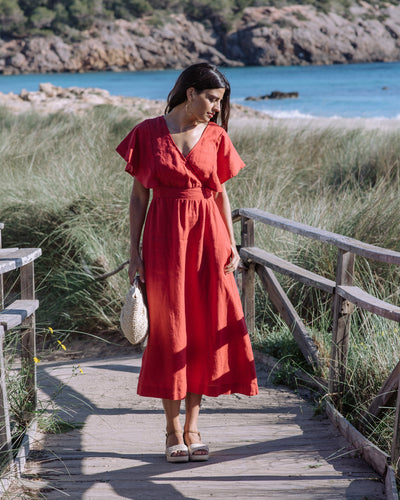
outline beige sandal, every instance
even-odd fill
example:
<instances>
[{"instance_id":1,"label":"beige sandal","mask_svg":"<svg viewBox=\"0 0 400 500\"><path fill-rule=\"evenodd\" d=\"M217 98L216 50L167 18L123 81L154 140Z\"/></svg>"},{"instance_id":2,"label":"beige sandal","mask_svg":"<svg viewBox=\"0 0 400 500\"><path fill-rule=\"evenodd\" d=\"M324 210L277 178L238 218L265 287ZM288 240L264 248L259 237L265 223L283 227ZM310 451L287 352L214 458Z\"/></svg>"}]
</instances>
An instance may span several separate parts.
<instances>
[{"instance_id":1,"label":"beige sandal","mask_svg":"<svg viewBox=\"0 0 400 500\"><path fill-rule=\"evenodd\" d=\"M175 445L167 446L165 451L167 462L176 463L181 463L189 461L189 454L188 447L184 443ZM173 434L177 434L177 432L173 432L169 433L166 433L166 439ZM172 455L177 452L185 452L185 455L181 454L177 455Z\"/></svg>"},{"instance_id":2,"label":"beige sandal","mask_svg":"<svg viewBox=\"0 0 400 500\"><path fill-rule=\"evenodd\" d=\"M196 443L188 445L187 446L189 455L189 459L192 461L207 461L209 458L209 447L206 445L202 443ZM201 437L200 432L196 431L192 431L188 430L190 431L186 431L183 433L185 439L185 435L185 434L189 433L193 433L198 435L198 436L201 441ZM197 454L198 451L204 451L207 453L201 454ZM186 441L184 438L185 442L186 444Z\"/></svg>"}]
</instances>

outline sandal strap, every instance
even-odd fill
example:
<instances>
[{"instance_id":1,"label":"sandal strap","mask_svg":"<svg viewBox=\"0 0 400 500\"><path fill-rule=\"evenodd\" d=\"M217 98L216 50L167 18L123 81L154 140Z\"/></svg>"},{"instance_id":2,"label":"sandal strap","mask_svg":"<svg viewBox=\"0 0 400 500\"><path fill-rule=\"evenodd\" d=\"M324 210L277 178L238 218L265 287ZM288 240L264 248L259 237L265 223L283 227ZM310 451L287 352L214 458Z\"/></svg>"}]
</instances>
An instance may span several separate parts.
<instances>
[{"instance_id":1,"label":"sandal strap","mask_svg":"<svg viewBox=\"0 0 400 500\"><path fill-rule=\"evenodd\" d=\"M206 451L208 455L209 451L209 449L208 445L201 443L196 443L194 444L188 445L188 449L190 454L192 454L197 451Z\"/></svg>"},{"instance_id":2,"label":"sandal strap","mask_svg":"<svg viewBox=\"0 0 400 500\"><path fill-rule=\"evenodd\" d=\"M178 452L179 451L186 452L187 455L188 451L188 447L184 444L179 444L167 447L166 448L166 454L170 456L174 453Z\"/></svg>"},{"instance_id":3,"label":"sandal strap","mask_svg":"<svg viewBox=\"0 0 400 500\"><path fill-rule=\"evenodd\" d=\"M184 431L183 435L184 435L188 433L193 433L198 435L199 439L201 439L201 435L199 431L198 431L186 430L188 431Z\"/></svg>"}]
</instances>

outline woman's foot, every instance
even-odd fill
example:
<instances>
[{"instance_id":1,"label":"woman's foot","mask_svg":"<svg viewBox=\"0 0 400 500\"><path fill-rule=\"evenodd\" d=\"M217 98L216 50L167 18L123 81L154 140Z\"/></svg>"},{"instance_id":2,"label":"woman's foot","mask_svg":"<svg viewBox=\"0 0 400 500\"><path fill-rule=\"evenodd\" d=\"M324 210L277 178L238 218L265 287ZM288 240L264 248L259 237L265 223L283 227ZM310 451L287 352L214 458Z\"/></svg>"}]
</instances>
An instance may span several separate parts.
<instances>
[{"instance_id":1,"label":"woman's foot","mask_svg":"<svg viewBox=\"0 0 400 500\"><path fill-rule=\"evenodd\" d=\"M189 455L190 461L207 461L209 457L209 450L208 446L201 442L201 434L197 431L191 430L186 430L183 435L184 437L184 441L188 448Z\"/></svg>"},{"instance_id":2,"label":"woman's foot","mask_svg":"<svg viewBox=\"0 0 400 500\"><path fill-rule=\"evenodd\" d=\"M166 432L166 457L167 461L175 463L180 462L187 462L189 459L189 453L188 448L184 442L183 435L181 431L175 431L171 432Z\"/></svg>"}]
</instances>

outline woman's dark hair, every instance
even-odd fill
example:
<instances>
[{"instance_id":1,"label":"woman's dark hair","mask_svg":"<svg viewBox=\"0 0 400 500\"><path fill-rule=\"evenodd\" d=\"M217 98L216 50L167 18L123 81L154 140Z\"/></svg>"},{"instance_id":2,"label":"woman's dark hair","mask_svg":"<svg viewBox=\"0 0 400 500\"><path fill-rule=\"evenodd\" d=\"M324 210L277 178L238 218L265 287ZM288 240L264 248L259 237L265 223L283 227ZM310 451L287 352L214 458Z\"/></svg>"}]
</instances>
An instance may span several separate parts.
<instances>
[{"instance_id":1,"label":"woman's dark hair","mask_svg":"<svg viewBox=\"0 0 400 500\"><path fill-rule=\"evenodd\" d=\"M190 66L183 71L178 78L173 88L170 92L167 99L167 105L165 110L165 114L169 113L172 109L180 104L184 103L187 99L186 90L192 87L198 92L210 89L225 88L225 92L221 102L221 125L226 131L228 128L228 124L230 112L230 84L224 75L214 65L207 63L199 63ZM215 113L211 121L217 122L219 113Z\"/></svg>"}]
</instances>

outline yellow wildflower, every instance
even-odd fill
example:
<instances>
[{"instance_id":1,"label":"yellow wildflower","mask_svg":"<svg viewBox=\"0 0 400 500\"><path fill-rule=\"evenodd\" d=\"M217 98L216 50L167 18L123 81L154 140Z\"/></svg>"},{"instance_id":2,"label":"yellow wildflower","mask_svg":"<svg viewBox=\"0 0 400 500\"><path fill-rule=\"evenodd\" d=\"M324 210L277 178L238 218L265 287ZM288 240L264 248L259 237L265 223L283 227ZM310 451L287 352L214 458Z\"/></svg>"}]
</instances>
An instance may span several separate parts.
<instances>
[{"instance_id":1,"label":"yellow wildflower","mask_svg":"<svg viewBox=\"0 0 400 500\"><path fill-rule=\"evenodd\" d=\"M84 373L80 365L78 365L80 373L83 374Z\"/></svg>"},{"instance_id":2,"label":"yellow wildflower","mask_svg":"<svg viewBox=\"0 0 400 500\"><path fill-rule=\"evenodd\" d=\"M54 333L54 329L53 331L52 327L48 327L49 332L52 334Z\"/></svg>"},{"instance_id":3,"label":"yellow wildflower","mask_svg":"<svg viewBox=\"0 0 400 500\"><path fill-rule=\"evenodd\" d=\"M57 340L57 342L61 347L63 350L66 350L66 348L64 344L59 340Z\"/></svg>"},{"instance_id":4,"label":"yellow wildflower","mask_svg":"<svg viewBox=\"0 0 400 500\"><path fill-rule=\"evenodd\" d=\"M36 364L40 363L40 359L39 359L36 357L33 358L33 359Z\"/></svg>"}]
</instances>

